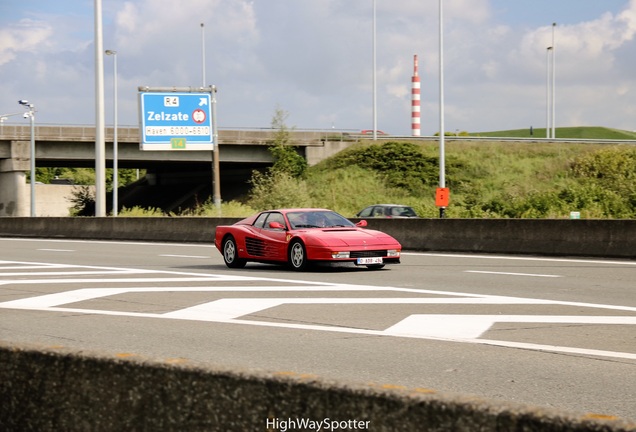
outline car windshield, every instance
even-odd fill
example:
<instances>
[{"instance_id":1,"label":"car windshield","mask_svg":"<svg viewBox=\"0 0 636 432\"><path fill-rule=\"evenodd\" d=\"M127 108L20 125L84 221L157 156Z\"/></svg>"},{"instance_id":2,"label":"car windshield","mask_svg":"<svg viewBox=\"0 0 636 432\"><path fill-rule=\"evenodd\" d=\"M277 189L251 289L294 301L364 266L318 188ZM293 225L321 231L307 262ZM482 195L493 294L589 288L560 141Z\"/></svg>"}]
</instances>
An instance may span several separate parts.
<instances>
[{"instance_id":1,"label":"car windshield","mask_svg":"<svg viewBox=\"0 0 636 432\"><path fill-rule=\"evenodd\" d=\"M287 217L293 229L306 228L320 228L343 227L351 227L355 226L352 222L339 214L331 211L299 211L287 213Z\"/></svg>"}]
</instances>

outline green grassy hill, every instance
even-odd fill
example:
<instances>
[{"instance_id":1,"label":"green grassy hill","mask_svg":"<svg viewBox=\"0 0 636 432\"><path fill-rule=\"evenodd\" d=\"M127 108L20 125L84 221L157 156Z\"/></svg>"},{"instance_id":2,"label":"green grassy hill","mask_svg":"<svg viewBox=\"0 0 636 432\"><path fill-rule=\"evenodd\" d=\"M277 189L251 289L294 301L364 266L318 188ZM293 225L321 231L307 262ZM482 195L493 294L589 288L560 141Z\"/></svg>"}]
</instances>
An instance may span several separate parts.
<instances>
[{"instance_id":1,"label":"green grassy hill","mask_svg":"<svg viewBox=\"0 0 636 432\"><path fill-rule=\"evenodd\" d=\"M555 132L557 138L578 139L598 139L621 140L632 140L636 139L636 132L627 131L602 127L568 127L564 128L557 128ZM529 129L524 129L484 132L468 133L469 136L490 137L533 138L546 138L546 128L534 128L531 135L530 127Z\"/></svg>"}]
</instances>

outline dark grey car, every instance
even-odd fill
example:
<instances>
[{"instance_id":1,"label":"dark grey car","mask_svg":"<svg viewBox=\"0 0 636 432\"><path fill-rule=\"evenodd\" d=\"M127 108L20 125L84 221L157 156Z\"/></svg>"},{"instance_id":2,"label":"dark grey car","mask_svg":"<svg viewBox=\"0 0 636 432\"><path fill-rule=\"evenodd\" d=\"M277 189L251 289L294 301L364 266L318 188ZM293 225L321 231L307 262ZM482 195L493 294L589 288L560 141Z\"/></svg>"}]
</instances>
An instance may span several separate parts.
<instances>
[{"instance_id":1,"label":"dark grey car","mask_svg":"<svg viewBox=\"0 0 636 432\"><path fill-rule=\"evenodd\" d=\"M363 218L416 218L418 216L412 207L404 205L394 204L375 204L377 205L372 205L360 211L356 216Z\"/></svg>"}]
</instances>

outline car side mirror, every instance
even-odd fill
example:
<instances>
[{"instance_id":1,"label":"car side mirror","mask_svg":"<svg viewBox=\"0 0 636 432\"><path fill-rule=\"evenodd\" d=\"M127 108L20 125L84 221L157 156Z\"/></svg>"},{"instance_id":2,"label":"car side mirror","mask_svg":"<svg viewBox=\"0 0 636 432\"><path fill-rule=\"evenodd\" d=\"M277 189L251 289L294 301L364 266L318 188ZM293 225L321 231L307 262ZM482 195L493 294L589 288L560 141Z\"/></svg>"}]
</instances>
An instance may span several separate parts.
<instances>
[{"instance_id":1,"label":"car side mirror","mask_svg":"<svg viewBox=\"0 0 636 432\"><path fill-rule=\"evenodd\" d=\"M362 220L358 222L355 224L358 228L359 227L363 228L367 226L367 222L366 220Z\"/></svg>"},{"instance_id":2,"label":"car side mirror","mask_svg":"<svg viewBox=\"0 0 636 432\"><path fill-rule=\"evenodd\" d=\"M270 222L269 225L270 228L275 229L280 229L284 230L285 228L285 226L279 222Z\"/></svg>"}]
</instances>

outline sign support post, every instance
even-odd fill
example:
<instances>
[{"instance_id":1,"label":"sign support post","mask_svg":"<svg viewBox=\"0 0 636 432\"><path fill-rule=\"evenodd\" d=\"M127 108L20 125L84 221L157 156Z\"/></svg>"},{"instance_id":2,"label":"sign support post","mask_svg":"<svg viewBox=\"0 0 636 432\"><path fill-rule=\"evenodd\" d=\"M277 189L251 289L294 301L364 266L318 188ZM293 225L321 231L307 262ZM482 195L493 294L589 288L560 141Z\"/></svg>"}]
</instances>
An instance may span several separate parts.
<instances>
[{"instance_id":1,"label":"sign support post","mask_svg":"<svg viewBox=\"0 0 636 432\"><path fill-rule=\"evenodd\" d=\"M213 198L214 204L220 216L221 210L220 176L220 163L219 156L218 133L216 114L216 96L217 90L216 86L212 86L212 116L213 138L213 142L218 144L214 146L212 157L213 157Z\"/></svg>"}]
</instances>

